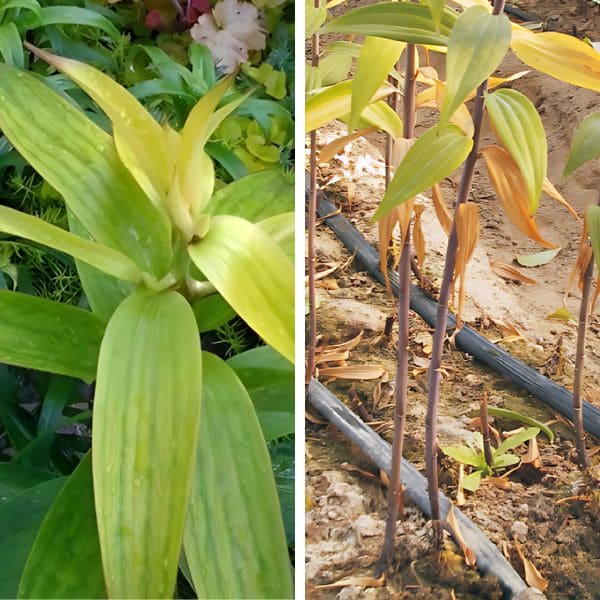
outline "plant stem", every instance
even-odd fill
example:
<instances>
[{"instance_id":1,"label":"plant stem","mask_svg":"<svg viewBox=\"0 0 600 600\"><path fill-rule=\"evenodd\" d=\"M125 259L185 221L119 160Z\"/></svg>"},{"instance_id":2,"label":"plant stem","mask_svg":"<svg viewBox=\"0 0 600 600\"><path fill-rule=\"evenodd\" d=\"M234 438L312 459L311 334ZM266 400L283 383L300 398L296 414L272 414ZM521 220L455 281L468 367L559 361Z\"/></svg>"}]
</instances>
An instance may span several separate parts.
<instances>
[{"instance_id":1,"label":"plant stem","mask_svg":"<svg viewBox=\"0 0 600 600\"><path fill-rule=\"evenodd\" d=\"M426 467L434 535L434 544L438 549L441 545L443 535L438 496L438 483L437 460L438 453L437 434L437 417L439 401L441 376L441 362L447 325L449 293L456 259L457 247L456 221L454 220L448 242L443 275L438 302L436 326L433 339L431 360L428 375L428 404L426 420ZM456 201L454 206L455 212L459 205L467 201L473 179L480 141L487 79L477 88L472 117L474 126L473 147L465 162L464 168ZM494 0L493 15L500 15L504 8L504 0Z\"/></svg>"},{"instance_id":2,"label":"plant stem","mask_svg":"<svg viewBox=\"0 0 600 600\"><path fill-rule=\"evenodd\" d=\"M487 391L483 390L480 406L480 425L483 441L483 445L484 455L486 463L489 467L493 467L493 456L491 447L488 417Z\"/></svg>"},{"instance_id":3,"label":"plant stem","mask_svg":"<svg viewBox=\"0 0 600 600\"><path fill-rule=\"evenodd\" d=\"M574 426L576 437L576 445L579 464L583 468L589 467L590 463L585 444L585 433L583 425L582 404L582 395L584 368L586 335L588 324L588 312L592 285L594 265L594 257L592 253L588 264L584 272L582 295L579 314L579 323L576 350L575 367L573 389L573 396Z\"/></svg>"},{"instance_id":4,"label":"plant stem","mask_svg":"<svg viewBox=\"0 0 600 600\"><path fill-rule=\"evenodd\" d=\"M398 272L399 280L397 364L395 395L394 432L392 451L392 461L388 494L388 510L384 541L377 568L381 572L391 564L392 560L398 515L402 516L403 506L401 483L401 465L403 450L406 409L408 374L409 321L411 258L410 224L403 240ZM416 64L416 49L413 43L406 46L406 66L404 104L404 137L409 139L414 137L415 122Z\"/></svg>"},{"instance_id":5,"label":"plant stem","mask_svg":"<svg viewBox=\"0 0 600 600\"><path fill-rule=\"evenodd\" d=\"M307 388L315 369L316 321L315 283L316 279L315 275L316 265L314 244L316 233L317 189L317 179L316 175L317 167L317 152L316 129L310 133L310 188L308 212L307 258L308 272L308 295L309 313L308 352L305 382ZM318 67L319 61L319 35L315 33L312 37L312 54L311 63L313 67ZM319 0L314 0L315 7L319 8Z\"/></svg>"}]
</instances>

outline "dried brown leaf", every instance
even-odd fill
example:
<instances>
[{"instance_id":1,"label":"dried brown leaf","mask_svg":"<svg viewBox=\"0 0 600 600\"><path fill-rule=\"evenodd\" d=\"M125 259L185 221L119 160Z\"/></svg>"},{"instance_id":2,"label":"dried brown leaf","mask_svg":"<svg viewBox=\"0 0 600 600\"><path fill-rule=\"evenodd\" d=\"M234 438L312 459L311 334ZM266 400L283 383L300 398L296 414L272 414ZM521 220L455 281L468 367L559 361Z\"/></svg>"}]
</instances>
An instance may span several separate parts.
<instances>
[{"instance_id":1,"label":"dried brown leaf","mask_svg":"<svg viewBox=\"0 0 600 600\"><path fill-rule=\"evenodd\" d=\"M350 340L337 344L328 345L322 346L317 347L317 351L322 353L327 352L339 351L350 350L354 349L360 342L365 331L360 331L359 334Z\"/></svg>"},{"instance_id":2,"label":"dried brown leaf","mask_svg":"<svg viewBox=\"0 0 600 600\"><path fill-rule=\"evenodd\" d=\"M530 464L537 469L540 469L542 465L541 457L538 446L536 438L532 438L528 444L528 450L526 454L522 459L522 463Z\"/></svg>"},{"instance_id":3,"label":"dried brown leaf","mask_svg":"<svg viewBox=\"0 0 600 600\"><path fill-rule=\"evenodd\" d=\"M324 146L321 150L318 157L318 161L322 163L329 162L335 155L340 153L344 150L345 146L359 138L375 130L375 128L366 128L347 135L343 136L336 139Z\"/></svg>"},{"instance_id":4,"label":"dried brown leaf","mask_svg":"<svg viewBox=\"0 0 600 600\"><path fill-rule=\"evenodd\" d=\"M549 584L548 580L543 577L532 562L525 557L522 549L515 537L514 541L515 549L523 565L525 573L525 579L528 585L537 589L543 593L547 588Z\"/></svg>"},{"instance_id":5,"label":"dried brown leaf","mask_svg":"<svg viewBox=\"0 0 600 600\"><path fill-rule=\"evenodd\" d=\"M561 204L573 215L575 219L579 221L579 217L577 213L567 201L560 193L555 187L550 180L546 177L543 182L542 188L545 193L557 201Z\"/></svg>"},{"instance_id":6,"label":"dried brown leaf","mask_svg":"<svg viewBox=\"0 0 600 600\"><path fill-rule=\"evenodd\" d=\"M353 366L333 367L325 367L318 370L320 376L325 377L329 377L352 380L372 380L377 379L383 376L385 372L385 367L376 365L351 365Z\"/></svg>"},{"instance_id":7,"label":"dried brown leaf","mask_svg":"<svg viewBox=\"0 0 600 600\"><path fill-rule=\"evenodd\" d=\"M420 204L415 204L414 208L415 216L413 227L413 243L416 253L417 259L417 263L421 272L422 272L424 262L426 253L425 240L421 224L421 220L425 207Z\"/></svg>"},{"instance_id":8,"label":"dried brown leaf","mask_svg":"<svg viewBox=\"0 0 600 600\"><path fill-rule=\"evenodd\" d=\"M495 274L505 279L521 283L537 285L538 283L536 280L525 275L515 268L505 263L498 261L490 261L490 267Z\"/></svg>"},{"instance_id":9,"label":"dried brown leaf","mask_svg":"<svg viewBox=\"0 0 600 600\"><path fill-rule=\"evenodd\" d=\"M385 580L385 574L382 574L378 579L368 576L354 576L346 577L330 584L318 585L314 587L315 590L336 589L350 586L371 587L376 588L383 587Z\"/></svg>"},{"instance_id":10,"label":"dried brown leaf","mask_svg":"<svg viewBox=\"0 0 600 600\"><path fill-rule=\"evenodd\" d=\"M446 519L448 528L449 528L455 541L463 553L466 565L470 567L475 567L477 563L476 555L470 547L466 544L454 512L454 506L451 502L449 511Z\"/></svg>"},{"instance_id":11,"label":"dried brown leaf","mask_svg":"<svg viewBox=\"0 0 600 600\"><path fill-rule=\"evenodd\" d=\"M511 221L524 233L533 240L538 242L546 248L555 248L556 245L544 239L539 232L535 218L529 214L528 195L524 179L517 165L508 152L497 146L487 146L481 150L493 185L499 197L504 210Z\"/></svg>"},{"instance_id":12,"label":"dried brown leaf","mask_svg":"<svg viewBox=\"0 0 600 600\"><path fill-rule=\"evenodd\" d=\"M432 188L432 198L436 215L441 226L447 235L449 235L452 227L452 218L444 201L442 193L439 184L435 184Z\"/></svg>"}]
</instances>

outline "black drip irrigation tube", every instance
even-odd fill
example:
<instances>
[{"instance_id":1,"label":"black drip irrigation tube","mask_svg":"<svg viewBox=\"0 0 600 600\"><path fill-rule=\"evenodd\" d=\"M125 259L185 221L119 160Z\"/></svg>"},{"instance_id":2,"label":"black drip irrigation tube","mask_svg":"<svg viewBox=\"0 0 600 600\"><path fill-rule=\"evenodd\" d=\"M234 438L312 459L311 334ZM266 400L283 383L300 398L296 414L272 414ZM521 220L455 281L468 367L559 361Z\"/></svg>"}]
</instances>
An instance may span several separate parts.
<instances>
[{"instance_id":1,"label":"black drip irrigation tube","mask_svg":"<svg viewBox=\"0 0 600 600\"><path fill-rule=\"evenodd\" d=\"M567 418L573 420L572 392L554 382L491 342L465 324L455 337L458 348L474 357L478 361L488 366ZM379 264L379 256L360 233L344 216L337 214L337 207L322 197L318 201L318 213L321 218L326 217L325 222L350 253L355 253L355 258L377 282L385 285ZM410 309L420 315L432 328L436 325L437 303L429 297L417 285L411 285ZM583 400L583 414L584 430L600 439L600 409ZM397 274L390 270L389 277L393 293L397 297L399 292ZM448 329L456 328L456 321L453 315L449 313Z\"/></svg>"},{"instance_id":2,"label":"black drip irrigation tube","mask_svg":"<svg viewBox=\"0 0 600 600\"><path fill-rule=\"evenodd\" d=\"M321 384L313 379L308 387L308 401L332 424L359 448L372 462L389 475L391 468L391 445L383 439L343 404L340 400ZM497 577L506 598L514 600L539 600L546 597L540 592L528 586L496 547L472 521L455 506L454 513L466 544L472 549L476 556L478 569L483 573ZM407 460L402 459L401 482L406 488L406 493L411 499L426 515L431 516L426 478ZM439 502L442 515L447 515L451 505L450 500L439 491Z\"/></svg>"}]
</instances>

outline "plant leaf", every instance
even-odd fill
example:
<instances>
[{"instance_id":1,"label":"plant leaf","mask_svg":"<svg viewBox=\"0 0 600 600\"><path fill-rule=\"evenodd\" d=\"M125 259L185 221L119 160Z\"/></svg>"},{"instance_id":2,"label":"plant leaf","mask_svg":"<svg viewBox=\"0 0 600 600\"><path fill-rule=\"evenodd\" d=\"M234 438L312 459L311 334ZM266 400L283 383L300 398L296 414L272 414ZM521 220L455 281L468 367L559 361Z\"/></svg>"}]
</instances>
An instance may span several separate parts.
<instances>
[{"instance_id":1,"label":"plant leaf","mask_svg":"<svg viewBox=\"0 0 600 600\"><path fill-rule=\"evenodd\" d=\"M199 333L203 333L209 331L217 329L233 319L236 315L235 312L223 298L220 294L215 293L207 296L197 298L192 301L192 307L198 327Z\"/></svg>"},{"instance_id":2,"label":"plant leaf","mask_svg":"<svg viewBox=\"0 0 600 600\"><path fill-rule=\"evenodd\" d=\"M204 399L193 492L186 524L184 548L198 598L291 598L294 593L283 524L269 456L252 403L244 387L230 367L214 355L203 352L204 372L203 381Z\"/></svg>"},{"instance_id":3,"label":"plant leaf","mask_svg":"<svg viewBox=\"0 0 600 600\"><path fill-rule=\"evenodd\" d=\"M63 486L48 511L31 550L20 581L17 598L106 598L106 595L94 505L91 460L91 453L89 451Z\"/></svg>"},{"instance_id":4,"label":"plant leaf","mask_svg":"<svg viewBox=\"0 0 600 600\"><path fill-rule=\"evenodd\" d=\"M459 298L456 316L458 325L462 327L461 316L465 298L465 282L467 265L476 247L479 237L478 205L474 203L468 202L459 205L455 215L456 231L458 247L456 255L455 266L452 281L453 286L458 278L460 278L459 291Z\"/></svg>"},{"instance_id":5,"label":"plant leaf","mask_svg":"<svg viewBox=\"0 0 600 600\"><path fill-rule=\"evenodd\" d=\"M462 487L474 493L480 487L481 481L481 471L477 470L462 478Z\"/></svg>"},{"instance_id":6,"label":"plant leaf","mask_svg":"<svg viewBox=\"0 0 600 600\"><path fill-rule=\"evenodd\" d=\"M547 264L553 260L560 251L562 247L556 247L556 248L539 252L534 254L521 256L517 256L516 260L521 266L528 267L535 267Z\"/></svg>"},{"instance_id":7,"label":"plant leaf","mask_svg":"<svg viewBox=\"0 0 600 600\"><path fill-rule=\"evenodd\" d=\"M456 447L442 447L443 453L461 463L473 466L481 469L482 462L486 463L482 452L477 452L467 446L458 446Z\"/></svg>"},{"instance_id":8,"label":"plant leaf","mask_svg":"<svg viewBox=\"0 0 600 600\"><path fill-rule=\"evenodd\" d=\"M238 217L222 215L213 217L208 232L205 237L189 246L189 253L193 261L241 318L267 342L290 361L294 361L294 319L293 315L294 301L293 265L274 241L257 226Z\"/></svg>"},{"instance_id":9,"label":"plant leaf","mask_svg":"<svg viewBox=\"0 0 600 600\"><path fill-rule=\"evenodd\" d=\"M457 14L447 7L444 8L439 30L427 5L401 2L384 2L376 4L353 9L326 24L321 30L328 33L341 33L380 37L410 43L443 46L447 44L449 34L457 19Z\"/></svg>"},{"instance_id":10,"label":"plant leaf","mask_svg":"<svg viewBox=\"0 0 600 600\"><path fill-rule=\"evenodd\" d=\"M555 32L548 32L534 33L522 27L513 26L511 48L521 61L539 71L557 79L584 88L600 91L600 54L589 45L573 36Z\"/></svg>"},{"instance_id":11,"label":"plant leaf","mask_svg":"<svg viewBox=\"0 0 600 600\"><path fill-rule=\"evenodd\" d=\"M356 129L358 121L363 111L385 81L390 71L399 59L406 45L404 42L399 42L382 38L367 36L361 48L352 82L351 107L349 122L350 131Z\"/></svg>"},{"instance_id":12,"label":"plant leaf","mask_svg":"<svg viewBox=\"0 0 600 600\"><path fill-rule=\"evenodd\" d=\"M258 222L256 225L266 233L284 252L293 265L294 260L295 224L295 212L287 212L278 214Z\"/></svg>"},{"instance_id":13,"label":"plant leaf","mask_svg":"<svg viewBox=\"0 0 600 600\"><path fill-rule=\"evenodd\" d=\"M327 12L326 8L320 7L315 7L313 0L305 0L305 39L310 38L319 28L323 23L327 17Z\"/></svg>"},{"instance_id":14,"label":"plant leaf","mask_svg":"<svg viewBox=\"0 0 600 600\"><path fill-rule=\"evenodd\" d=\"M511 466L520 462L520 457L516 455L512 454L500 454L498 455L494 454L494 465L493 463L494 468L505 468Z\"/></svg>"},{"instance_id":15,"label":"plant leaf","mask_svg":"<svg viewBox=\"0 0 600 600\"><path fill-rule=\"evenodd\" d=\"M567 179L572 173L585 163L600 156L600 111L589 115L585 118L579 126L574 136L569 155L562 176L563 181ZM598 77L600 82L600 71Z\"/></svg>"},{"instance_id":16,"label":"plant leaf","mask_svg":"<svg viewBox=\"0 0 600 600\"><path fill-rule=\"evenodd\" d=\"M89 382L95 378L97 361L100 344L104 331L104 323L97 317L88 311L20 293L0 290L0 361L7 364L80 378Z\"/></svg>"},{"instance_id":17,"label":"plant leaf","mask_svg":"<svg viewBox=\"0 0 600 600\"><path fill-rule=\"evenodd\" d=\"M197 446L202 385L200 343L193 313L185 298L173 291L156 294L138 291L127 298L117 309L109 322L100 352L94 410L94 434L92 440L94 490L99 536L108 594L111 598L173 598L174 588Z\"/></svg>"},{"instance_id":18,"label":"plant leaf","mask_svg":"<svg viewBox=\"0 0 600 600\"><path fill-rule=\"evenodd\" d=\"M444 126L438 125L431 128L418 138L414 144L408 151L404 159L400 164L372 220L376 221L395 207L431 187L452 173L466 158L472 147L473 141L465 136L461 129L457 125L448 124Z\"/></svg>"},{"instance_id":19,"label":"plant leaf","mask_svg":"<svg viewBox=\"0 0 600 600\"><path fill-rule=\"evenodd\" d=\"M403 125L401 120L397 113L390 107L388 103L382 99L367 106L364 110L357 125L361 128L373 128L387 133L395 139L401 138L403 134ZM346 116L340 118L342 121L346 120Z\"/></svg>"},{"instance_id":20,"label":"plant leaf","mask_svg":"<svg viewBox=\"0 0 600 600\"><path fill-rule=\"evenodd\" d=\"M512 435L505 439L497 448L493 450L495 458L497 454L498 456L504 453L508 450L516 448L531 439L535 437L540 433L540 429L536 427L529 427L518 433Z\"/></svg>"},{"instance_id":21,"label":"plant leaf","mask_svg":"<svg viewBox=\"0 0 600 600\"><path fill-rule=\"evenodd\" d=\"M526 558L520 545L515 538L514 543L517 554L522 562L525 573L525 578L528 585L539 590L543 593L547 588L550 582L544 578L540 573L533 563Z\"/></svg>"},{"instance_id":22,"label":"plant leaf","mask_svg":"<svg viewBox=\"0 0 600 600\"><path fill-rule=\"evenodd\" d=\"M106 273L127 281L138 283L142 278L142 272L133 261L121 253L108 247L78 237L56 226L50 224L38 218L4 206L0 206L0 231L13 235L19 236L66 253Z\"/></svg>"},{"instance_id":23,"label":"plant leaf","mask_svg":"<svg viewBox=\"0 0 600 600\"><path fill-rule=\"evenodd\" d=\"M17 150L64 199L67 205L95 241L115 249L130 257L140 268L160 279L167 273L171 260L171 227L167 216L153 205L119 160L112 138L91 122L87 117L31 74L0 64L1 91L0 96L0 128Z\"/></svg>"},{"instance_id":24,"label":"plant leaf","mask_svg":"<svg viewBox=\"0 0 600 600\"><path fill-rule=\"evenodd\" d=\"M294 433L294 369L292 364L267 345L238 354L227 361L228 366L234 370L246 389L254 405L266 442Z\"/></svg>"},{"instance_id":25,"label":"plant leaf","mask_svg":"<svg viewBox=\"0 0 600 600\"><path fill-rule=\"evenodd\" d=\"M55 478L58 474L43 470L27 467L13 461L9 462L0 462L0 506L17 494L27 489L51 479Z\"/></svg>"},{"instance_id":26,"label":"plant leaf","mask_svg":"<svg viewBox=\"0 0 600 600\"><path fill-rule=\"evenodd\" d=\"M523 93L510 89L501 89L488 95L486 99L486 108L495 131L517 165L523 177L528 191L529 207L529 212L532 216L537 210L547 169L547 142L541 119L531 101Z\"/></svg>"},{"instance_id":27,"label":"plant leaf","mask_svg":"<svg viewBox=\"0 0 600 600\"><path fill-rule=\"evenodd\" d=\"M15 23L11 22L0 24L0 55L3 59L5 63L11 65L20 69L24 69L24 55L22 45L21 37Z\"/></svg>"},{"instance_id":28,"label":"plant leaf","mask_svg":"<svg viewBox=\"0 0 600 600\"><path fill-rule=\"evenodd\" d=\"M3 534L0 538L0 552L3 558L0 562L0 598L16 598L19 581L29 553L45 515L57 494L67 479L61 476L26 489L0 505L0 530Z\"/></svg>"},{"instance_id":29,"label":"plant leaf","mask_svg":"<svg viewBox=\"0 0 600 600\"><path fill-rule=\"evenodd\" d=\"M537 285L538 283L536 280L525 275L521 271L503 262L491 260L490 263L491 270L497 275L507 280L526 284Z\"/></svg>"},{"instance_id":30,"label":"plant leaf","mask_svg":"<svg viewBox=\"0 0 600 600\"><path fill-rule=\"evenodd\" d=\"M508 18L503 15L491 15L482 7L473 7L468 9L460 16L453 29L448 42L446 94L439 121L444 124L459 107L471 91L485 81L498 66L507 52L511 37L511 27Z\"/></svg>"},{"instance_id":31,"label":"plant leaf","mask_svg":"<svg viewBox=\"0 0 600 600\"><path fill-rule=\"evenodd\" d=\"M591 205L587 208L585 217L589 232L594 258L599 269L600 269L600 206Z\"/></svg>"},{"instance_id":32,"label":"plant leaf","mask_svg":"<svg viewBox=\"0 0 600 600\"><path fill-rule=\"evenodd\" d=\"M556 245L544 239L539 232L535 218L530 214L528 197L525 183L522 175L517 165L511 156L504 149L497 146L488 146L481 149L491 181L500 199L503 209L511 221L524 233L530 238L538 242L545 247L550 249L556 247Z\"/></svg>"}]
</instances>

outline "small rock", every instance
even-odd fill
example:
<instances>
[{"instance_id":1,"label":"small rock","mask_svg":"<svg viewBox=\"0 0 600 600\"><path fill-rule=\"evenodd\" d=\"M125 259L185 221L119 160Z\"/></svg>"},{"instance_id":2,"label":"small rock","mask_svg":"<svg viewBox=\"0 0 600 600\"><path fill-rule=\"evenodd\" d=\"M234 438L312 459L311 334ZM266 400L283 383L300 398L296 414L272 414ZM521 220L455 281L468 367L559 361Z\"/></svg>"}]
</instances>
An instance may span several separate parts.
<instances>
[{"instance_id":1,"label":"small rock","mask_svg":"<svg viewBox=\"0 0 600 600\"><path fill-rule=\"evenodd\" d=\"M375 518L369 514L362 514L354 521L354 525L357 532L361 537L367 537L381 535L384 529L384 522Z\"/></svg>"},{"instance_id":2,"label":"small rock","mask_svg":"<svg viewBox=\"0 0 600 600\"><path fill-rule=\"evenodd\" d=\"M528 526L522 521L515 521L511 528L511 532L515 535L523 542L527 537L528 531Z\"/></svg>"},{"instance_id":3,"label":"small rock","mask_svg":"<svg viewBox=\"0 0 600 600\"><path fill-rule=\"evenodd\" d=\"M520 517L527 516L529 513L529 505L524 503L525 504L520 504L517 508L516 512L517 516L522 516Z\"/></svg>"}]
</instances>

